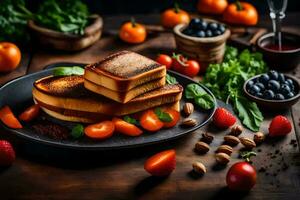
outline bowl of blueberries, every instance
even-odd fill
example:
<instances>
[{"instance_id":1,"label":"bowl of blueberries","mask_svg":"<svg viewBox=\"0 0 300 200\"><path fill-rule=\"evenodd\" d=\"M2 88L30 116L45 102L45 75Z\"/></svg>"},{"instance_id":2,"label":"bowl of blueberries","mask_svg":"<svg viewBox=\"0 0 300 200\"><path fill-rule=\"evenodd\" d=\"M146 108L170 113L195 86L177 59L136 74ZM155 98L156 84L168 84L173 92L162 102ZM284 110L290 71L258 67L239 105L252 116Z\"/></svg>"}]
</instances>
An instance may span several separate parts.
<instances>
[{"instance_id":1,"label":"bowl of blueberries","mask_svg":"<svg viewBox=\"0 0 300 200\"><path fill-rule=\"evenodd\" d=\"M175 26L173 31L174 33L177 49L181 53L191 58L195 59L199 61L201 65L201 69L205 69L211 63L221 63L224 55L226 42L230 35L230 30L223 24L215 20L209 19L197 18L193 18L189 24L179 24Z\"/></svg>"},{"instance_id":2,"label":"bowl of blueberries","mask_svg":"<svg viewBox=\"0 0 300 200\"><path fill-rule=\"evenodd\" d=\"M299 100L300 96L300 85L298 80L292 76L281 73L274 70L272 70L267 73L258 75L251 78L245 82L243 88L245 93L248 98L256 102L260 107L268 109L284 109L288 108L293 105Z\"/></svg>"}]
</instances>

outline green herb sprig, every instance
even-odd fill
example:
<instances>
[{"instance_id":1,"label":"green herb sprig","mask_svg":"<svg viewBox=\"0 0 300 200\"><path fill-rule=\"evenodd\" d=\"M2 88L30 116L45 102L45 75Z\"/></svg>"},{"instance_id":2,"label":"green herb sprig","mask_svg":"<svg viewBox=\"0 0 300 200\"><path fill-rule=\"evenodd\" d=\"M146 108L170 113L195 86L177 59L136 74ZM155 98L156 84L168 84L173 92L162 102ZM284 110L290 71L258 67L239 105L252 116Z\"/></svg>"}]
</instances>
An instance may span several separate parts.
<instances>
[{"instance_id":1,"label":"green herb sprig","mask_svg":"<svg viewBox=\"0 0 300 200\"><path fill-rule=\"evenodd\" d=\"M165 122L172 122L172 117L167 113L162 111L161 108L155 108L154 112L159 119L160 121Z\"/></svg>"},{"instance_id":2,"label":"green herb sprig","mask_svg":"<svg viewBox=\"0 0 300 200\"><path fill-rule=\"evenodd\" d=\"M84 126L80 124L78 124L74 126L71 131L71 136L76 139L77 139L83 136L84 134Z\"/></svg>"},{"instance_id":3,"label":"green herb sprig","mask_svg":"<svg viewBox=\"0 0 300 200\"><path fill-rule=\"evenodd\" d=\"M58 67L54 68L53 73L54 76L64 76L79 75L83 75L84 73L84 68L83 68L79 66L74 66L70 67Z\"/></svg>"}]
</instances>

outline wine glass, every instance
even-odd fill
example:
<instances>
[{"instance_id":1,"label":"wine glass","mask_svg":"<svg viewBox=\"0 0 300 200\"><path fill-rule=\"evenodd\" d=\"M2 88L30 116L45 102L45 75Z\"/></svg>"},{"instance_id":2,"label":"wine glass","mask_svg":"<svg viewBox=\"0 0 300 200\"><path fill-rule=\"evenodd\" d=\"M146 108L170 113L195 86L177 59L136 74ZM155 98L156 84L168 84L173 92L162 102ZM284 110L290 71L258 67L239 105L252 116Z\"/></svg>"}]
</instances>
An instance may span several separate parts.
<instances>
[{"instance_id":1,"label":"wine glass","mask_svg":"<svg viewBox=\"0 0 300 200\"><path fill-rule=\"evenodd\" d=\"M285 13L287 6L288 0L268 0L268 3L270 11L270 16L272 20L272 23L274 35L274 44L279 46L278 47L278 48L280 52L282 48L281 31L281 22L284 17L285 17Z\"/></svg>"}]
</instances>

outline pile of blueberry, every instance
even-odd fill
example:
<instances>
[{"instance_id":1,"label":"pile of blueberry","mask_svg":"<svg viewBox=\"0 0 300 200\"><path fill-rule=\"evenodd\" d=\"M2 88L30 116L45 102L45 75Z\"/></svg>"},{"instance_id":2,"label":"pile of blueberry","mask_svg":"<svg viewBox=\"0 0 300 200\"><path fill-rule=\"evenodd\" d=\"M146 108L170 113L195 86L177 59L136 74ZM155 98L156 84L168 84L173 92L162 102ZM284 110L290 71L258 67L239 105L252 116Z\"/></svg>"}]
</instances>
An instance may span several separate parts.
<instances>
[{"instance_id":1,"label":"pile of blueberry","mask_svg":"<svg viewBox=\"0 0 300 200\"><path fill-rule=\"evenodd\" d=\"M295 85L292 79L290 79L284 76L285 75L274 70L270 70L267 74L263 74L261 75L257 78L249 81L246 86L247 91L251 94L257 97L269 100L283 100L291 98L295 96Z\"/></svg>"},{"instance_id":2,"label":"pile of blueberry","mask_svg":"<svg viewBox=\"0 0 300 200\"><path fill-rule=\"evenodd\" d=\"M190 22L186 29L183 30L183 34L185 34L189 36L204 38L205 37L214 37L220 35L224 33L226 29L224 25L214 22L207 22L202 19L197 18L193 18Z\"/></svg>"}]
</instances>

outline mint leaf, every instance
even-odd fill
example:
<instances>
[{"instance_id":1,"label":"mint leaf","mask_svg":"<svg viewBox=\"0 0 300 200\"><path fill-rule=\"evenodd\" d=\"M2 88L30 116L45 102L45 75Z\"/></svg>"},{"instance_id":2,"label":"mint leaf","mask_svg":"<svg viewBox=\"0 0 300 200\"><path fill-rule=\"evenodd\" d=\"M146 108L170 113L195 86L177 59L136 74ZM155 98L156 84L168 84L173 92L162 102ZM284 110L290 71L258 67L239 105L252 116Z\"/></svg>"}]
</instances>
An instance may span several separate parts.
<instances>
[{"instance_id":1,"label":"mint leaf","mask_svg":"<svg viewBox=\"0 0 300 200\"><path fill-rule=\"evenodd\" d=\"M139 124L137 120L128 116L126 116L122 119L125 119L123 120L131 124L138 125Z\"/></svg>"},{"instance_id":2,"label":"mint leaf","mask_svg":"<svg viewBox=\"0 0 300 200\"><path fill-rule=\"evenodd\" d=\"M168 74L166 74L166 83L169 84L174 84L178 83L175 77L172 76Z\"/></svg>"},{"instance_id":3,"label":"mint leaf","mask_svg":"<svg viewBox=\"0 0 300 200\"><path fill-rule=\"evenodd\" d=\"M172 118L168 113L164 112L159 108L156 108L154 111L155 115L156 114L160 121L165 122L172 122L173 119Z\"/></svg>"},{"instance_id":4,"label":"mint leaf","mask_svg":"<svg viewBox=\"0 0 300 200\"><path fill-rule=\"evenodd\" d=\"M83 75L84 73L84 68L78 66L74 66L72 67L58 67L53 70L53 75L56 76L64 76L79 75Z\"/></svg>"},{"instance_id":5,"label":"mint leaf","mask_svg":"<svg viewBox=\"0 0 300 200\"><path fill-rule=\"evenodd\" d=\"M72 128L71 135L73 138L77 139L83 136L84 132L84 126L80 124L78 124Z\"/></svg>"}]
</instances>

